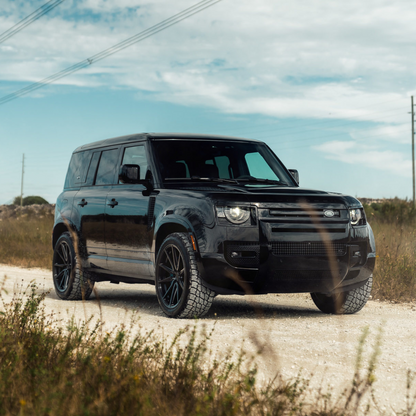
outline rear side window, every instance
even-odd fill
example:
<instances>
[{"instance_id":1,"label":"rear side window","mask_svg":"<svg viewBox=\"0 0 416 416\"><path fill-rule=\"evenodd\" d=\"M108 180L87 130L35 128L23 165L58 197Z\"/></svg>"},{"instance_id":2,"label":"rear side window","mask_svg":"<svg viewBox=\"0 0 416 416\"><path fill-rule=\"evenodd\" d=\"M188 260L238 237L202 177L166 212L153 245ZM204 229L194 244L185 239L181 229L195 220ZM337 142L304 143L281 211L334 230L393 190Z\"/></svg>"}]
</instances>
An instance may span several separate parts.
<instances>
[{"instance_id":1,"label":"rear side window","mask_svg":"<svg viewBox=\"0 0 416 416\"><path fill-rule=\"evenodd\" d=\"M71 188L84 185L86 181L87 170L90 163L91 155L90 151L81 152L75 153L72 156L69 166L65 182L65 188Z\"/></svg>"},{"instance_id":2,"label":"rear side window","mask_svg":"<svg viewBox=\"0 0 416 416\"><path fill-rule=\"evenodd\" d=\"M118 154L118 149L111 150L107 150L102 152L100 160L96 177L95 185L110 185L115 183L115 176L117 164Z\"/></svg>"},{"instance_id":3,"label":"rear side window","mask_svg":"<svg viewBox=\"0 0 416 416\"><path fill-rule=\"evenodd\" d=\"M97 166L100 158L101 152L98 151L93 153L89 167L87 175L86 184L88 186L93 185L95 179L95 175L97 170Z\"/></svg>"}]
</instances>

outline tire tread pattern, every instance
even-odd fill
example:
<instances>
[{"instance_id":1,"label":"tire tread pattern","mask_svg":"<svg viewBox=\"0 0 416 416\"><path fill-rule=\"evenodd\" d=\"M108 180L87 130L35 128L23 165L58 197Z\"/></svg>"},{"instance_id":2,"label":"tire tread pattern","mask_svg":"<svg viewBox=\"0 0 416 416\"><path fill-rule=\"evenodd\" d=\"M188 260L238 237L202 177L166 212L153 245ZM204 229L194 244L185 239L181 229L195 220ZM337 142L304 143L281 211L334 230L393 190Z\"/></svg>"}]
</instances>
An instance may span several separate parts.
<instances>
[{"instance_id":1,"label":"tire tread pattern","mask_svg":"<svg viewBox=\"0 0 416 416\"><path fill-rule=\"evenodd\" d=\"M323 312L329 314L353 314L361 310L366 304L370 296L372 287L373 278L370 276L364 285L355 289L337 294L329 295L318 293L311 293L312 299L317 307Z\"/></svg>"},{"instance_id":2,"label":"tire tread pattern","mask_svg":"<svg viewBox=\"0 0 416 416\"><path fill-rule=\"evenodd\" d=\"M64 236L71 242L71 255L73 255L74 269L73 271L74 275L72 283L72 288L69 294L63 298L57 293L60 298L67 300L87 300L90 296L93 290L94 282L88 277L88 273L81 270L73 245L73 240L69 232L64 232L60 238Z\"/></svg>"},{"instance_id":3,"label":"tire tread pattern","mask_svg":"<svg viewBox=\"0 0 416 416\"><path fill-rule=\"evenodd\" d=\"M368 300L370 296L372 287L372 281L373 279L372 276L367 280L366 284L358 288L352 290L346 293L345 299L340 312L342 314L353 314L359 311L364 307Z\"/></svg>"},{"instance_id":4,"label":"tire tread pattern","mask_svg":"<svg viewBox=\"0 0 416 416\"><path fill-rule=\"evenodd\" d=\"M177 318L198 318L204 316L209 311L215 296L215 292L204 286L202 283L194 251L189 236L185 233L178 233L180 232L169 235L178 238L183 244L189 257L190 274L189 279L189 293L185 308L177 315Z\"/></svg>"}]
</instances>

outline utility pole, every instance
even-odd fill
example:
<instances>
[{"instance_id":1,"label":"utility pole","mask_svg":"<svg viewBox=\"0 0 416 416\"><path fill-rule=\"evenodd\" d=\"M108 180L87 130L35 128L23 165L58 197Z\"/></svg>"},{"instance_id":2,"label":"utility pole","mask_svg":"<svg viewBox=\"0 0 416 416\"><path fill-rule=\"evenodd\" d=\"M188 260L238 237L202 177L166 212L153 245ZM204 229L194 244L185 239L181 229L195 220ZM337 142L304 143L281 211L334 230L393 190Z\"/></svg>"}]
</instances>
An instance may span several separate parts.
<instances>
[{"instance_id":1,"label":"utility pole","mask_svg":"<svg viewBox=\"0 0 416 416\"><path fill-rule=\"evenodd\" d=\"M411 110L412 122L411 120L412 126L412 168L413 188L413 207L416 208L415 189L415 162L414 141L415 134L414 127L414 109L413 96L411 96Z\"/></svg>"},{"instance_id":2,"label":"utility pole","mask_svg":"<svg viewBox=\"0 0 416 416\"><path fill-rule=\"evenodd\" d=\"M24 161L25 157L23 153L22 164L22 170L21 187L21 201L20 205L22 208L23 202L23 192L24 176Z\"/></svg>"}]
</instances>

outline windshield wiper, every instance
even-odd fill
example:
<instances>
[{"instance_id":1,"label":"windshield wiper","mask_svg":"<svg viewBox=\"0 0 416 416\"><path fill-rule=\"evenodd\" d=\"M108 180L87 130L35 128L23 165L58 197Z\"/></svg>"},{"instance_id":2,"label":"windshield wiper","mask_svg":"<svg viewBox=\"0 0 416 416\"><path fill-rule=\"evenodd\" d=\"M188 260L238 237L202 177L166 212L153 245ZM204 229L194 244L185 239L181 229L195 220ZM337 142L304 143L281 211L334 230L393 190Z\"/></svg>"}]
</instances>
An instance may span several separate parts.
<instances>
[{"instance_id":1,"label":"windshield wiper","mask_svg":"<svg viewBox=\"0 0 416 416\"><path fill-rule=\"evenodd\" d=\"M257 183L263 183L276 185L283 186L288 186L290 185L285 182L283 182L278 180L274 180L259 178L252 177L250 178L245 178L237 179L238 182Z\"/></svg>"}]
</instances>

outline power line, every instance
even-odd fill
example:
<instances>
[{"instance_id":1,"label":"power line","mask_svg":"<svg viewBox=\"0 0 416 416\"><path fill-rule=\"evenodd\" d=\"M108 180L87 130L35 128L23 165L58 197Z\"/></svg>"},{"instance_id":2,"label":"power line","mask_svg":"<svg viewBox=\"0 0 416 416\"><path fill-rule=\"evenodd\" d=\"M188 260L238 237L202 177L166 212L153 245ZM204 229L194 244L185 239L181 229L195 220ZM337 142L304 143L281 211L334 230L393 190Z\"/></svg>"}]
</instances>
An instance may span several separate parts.
<instances>
[{"instance_id":1,"label":"power line","mask_svg":"<svg viewBox=\"0 0 416 416\"><path fill-rule=\"evenodd\" d=\"M26 17L9 29L0 35L0 43L2 43L35 21L63 2L65 0L51 0L46 3L32 13Z\"/></svg>"},{"instance_id":2,"label":"power line","mask_svg":"<svg viewBox=\"0 0 416 416\"><path fill-rule=\"evenodd\" d=\"M96 62L97 62L128 47L160 32L188 18L217 3L222 0L204 0L192 6L133 36L113 46L90 57L82 61L39 81L32 84L15 92L0 98L0 105L8 102L14 99L27 94L55 81L60 79L89 66Z\"/></svg>"}]
</instances>

